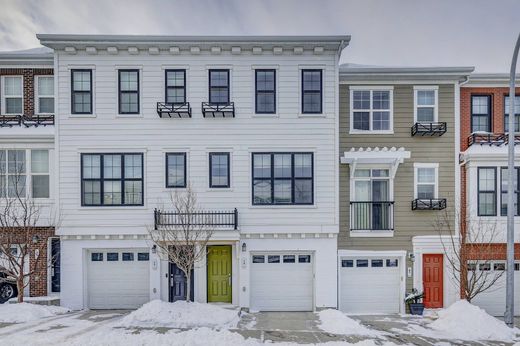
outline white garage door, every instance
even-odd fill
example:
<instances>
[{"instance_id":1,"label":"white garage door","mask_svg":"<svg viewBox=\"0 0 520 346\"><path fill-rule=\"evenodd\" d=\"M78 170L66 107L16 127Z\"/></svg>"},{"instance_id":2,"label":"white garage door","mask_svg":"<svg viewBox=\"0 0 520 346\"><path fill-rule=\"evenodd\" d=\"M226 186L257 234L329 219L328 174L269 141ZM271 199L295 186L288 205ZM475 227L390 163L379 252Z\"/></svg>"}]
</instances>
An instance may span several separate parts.
<instances>
[{"instance_id":1,"label":"white garage door","mask_svg":"<svg viewBox=\"0 0 520 346\"><path fill-rule=\"evenodd\" d=\"M88 270L87 274L88 298L88 306L92 309L130 309L137 308L149 301L149 254L148 249L102 250L91 250L88 254Z\"/></svg>"},{"instance_id":2,"label":"white garage door","mask_svg":"<svg viewBox=\"0 0 520 346\"><path fill-rule=\"evenodd\" d=\"M270 253L256 254L252 255L251 260L250 281L251 285L250 307L252 311L312 311L314 306L313 303L313 264L314 258L311 254L289 253Z\"/></svg>"},{"instance_id":3,"label":"white garage door","mask_svg":"<svg viewBox=\"0 0 520 346\"><path fill-rule=\"evenodd\" d=\"M493 263L486 263L481 266L477 266L477 271L490 269L488 277L490 279L496 277L494 272L498 271L502 274L495 284L488 290L476 296L472 301L472 303L483 308L490 314L494 316L504 316L505 309L506 289L506 274L504 270L505 266L505 262L497 262ZM515 263L515 278L514 282L515 292L514 303L516 316L520 316L520 263Z\"/></svg>"},{"instance_id":4,"label":"white garage door","mask_svg":"<svg viewBox=\"0 0 520 346\"><path fill-rule=\"evenodd\" d=\"M340 257L340 310L349 313L399 313L401 304L401 271L400 266L402 265L401 260L397 258L379 257Z\"/></svg>"}]
</instances>

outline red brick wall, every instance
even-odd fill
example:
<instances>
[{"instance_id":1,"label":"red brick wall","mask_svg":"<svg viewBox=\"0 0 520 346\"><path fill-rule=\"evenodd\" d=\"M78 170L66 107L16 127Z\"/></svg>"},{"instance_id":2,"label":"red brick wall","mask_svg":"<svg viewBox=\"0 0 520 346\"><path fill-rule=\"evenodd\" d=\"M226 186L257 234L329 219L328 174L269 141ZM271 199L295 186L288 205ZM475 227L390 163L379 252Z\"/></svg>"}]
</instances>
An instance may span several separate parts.
<instances>
[{"instance_id":1,"label":"red brick wall","mask_svg":"<svg viewBox=\"0 0 520 346\"><path fill-rule=\"evenodd\" d=\"M53 69L51 68L43 69L45 68L2 68L0 71L0 76L5 75L23 75L23 80L24 108L24 115L33 115L35 112L35 102L34 98L35 82L35 76L40 75L53 75Z\"/></svg>"}]
</instances>

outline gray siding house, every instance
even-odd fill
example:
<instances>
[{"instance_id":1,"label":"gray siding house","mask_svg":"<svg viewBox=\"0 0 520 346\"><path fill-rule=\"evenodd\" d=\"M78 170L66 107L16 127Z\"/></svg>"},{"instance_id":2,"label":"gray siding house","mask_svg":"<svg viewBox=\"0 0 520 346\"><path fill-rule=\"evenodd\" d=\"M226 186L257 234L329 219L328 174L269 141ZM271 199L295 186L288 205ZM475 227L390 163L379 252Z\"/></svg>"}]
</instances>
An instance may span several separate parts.
<instances>
[{"instance_id":1,"label":"gray siding house","mask_svg":"<svg viewBox=\"0 0 520 346\"><path fill-rule=\"evenodd\" d=\"M414 288L425 292L425 306L433 308L443 307L456 299L457 291L450 278L450 271L444 258L441 237L434 224L439 218L450 217L451 228L456 232L455 212L458 208L458 155L459 112L458 103L460 83L466 80L472 68L393 68L373 67L345 64L340 67L339 125L340 171L340 232L338 238L338 301L340 310L353 313L404 313L404 295Z\"/></svg>"}]
</instances>

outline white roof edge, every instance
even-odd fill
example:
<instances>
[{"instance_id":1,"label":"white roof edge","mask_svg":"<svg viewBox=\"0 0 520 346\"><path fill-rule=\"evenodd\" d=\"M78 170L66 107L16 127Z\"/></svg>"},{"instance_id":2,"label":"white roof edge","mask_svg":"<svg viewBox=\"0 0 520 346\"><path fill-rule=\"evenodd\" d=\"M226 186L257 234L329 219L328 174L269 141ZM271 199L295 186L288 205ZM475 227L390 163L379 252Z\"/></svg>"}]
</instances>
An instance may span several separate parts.
<instances>
[{"instance_id":1,"label":"white roof edge","mask_svg":"<svg viewBox=\"0 0 520 346\"><path fill-rule=\"evenodd\" d=\"M387 75L413 75L436 74L470 75L474 70L474 66L459 66L437 67L396 67L374 66L356 66L358 67L344 66L349 64L340 65L340 75L357 75L364 74Z\"/></svg>"},{"instance_id":2,"label":"white roof edge","mask_svg":"<svg viewBox=\"0 0 520 346\"><path fill-rule=\"evenodd\" d=\"M509 84L510 74L508 73L475 73L470 75L469 82L466 84L494 84L492 83L501 84ZM520 82L520 74L517 74L515 80Z\"/></svg>"}]
</instances>

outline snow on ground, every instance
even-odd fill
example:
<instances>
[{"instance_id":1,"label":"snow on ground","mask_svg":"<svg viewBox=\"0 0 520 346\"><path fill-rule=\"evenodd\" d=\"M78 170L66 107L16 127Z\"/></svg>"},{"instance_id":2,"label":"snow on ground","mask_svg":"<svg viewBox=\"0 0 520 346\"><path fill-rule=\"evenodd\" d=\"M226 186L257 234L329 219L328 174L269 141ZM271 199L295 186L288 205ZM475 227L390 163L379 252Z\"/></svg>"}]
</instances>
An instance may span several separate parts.
<instances>
[{"instance_id":1,"label":"snow on ground","mask_svg":"<svg viewBox=\"0 0 520 346\"><path fill-rule=\"evenodd\" d=\"M363 326L359 322L352 319L348 317L343 313L337 310L333 309L329 309L318 312L318 314L321 322L318 327L324 331L335 334L350 335L376 336L378 333Z\"/></svg>"},{"instance_id":2,"label":"snow on ground","mask_svg":"<svg viewBox=\"0 0 520 346\"><path fill-rule=\"evenodd\" d=\"M66 313L70 311L69 309L63 307L53 306L48 306L26 303L19 303L13 304L5 303L0 305L0 322L7 323L16 323L27 322L36 320L47 317L50 317Z\"/></svg>"},{"instance_id":3,"label":"snow on ground","mask_svg":"<svg viewBox=\"0 0 520 346\"><path fill-rule=\"evenodd\" d=\"M218 306L193 302L188 303L184 301L179 301L170 303L158 300L154 300L142 306L142 307L126 316L120 323L120 327L141 327L150 328L157 327L180 328L189 328L204 327L224 329L235 328L239 320L238 311L224 308Z\"/></svg>"}]
</instances>

